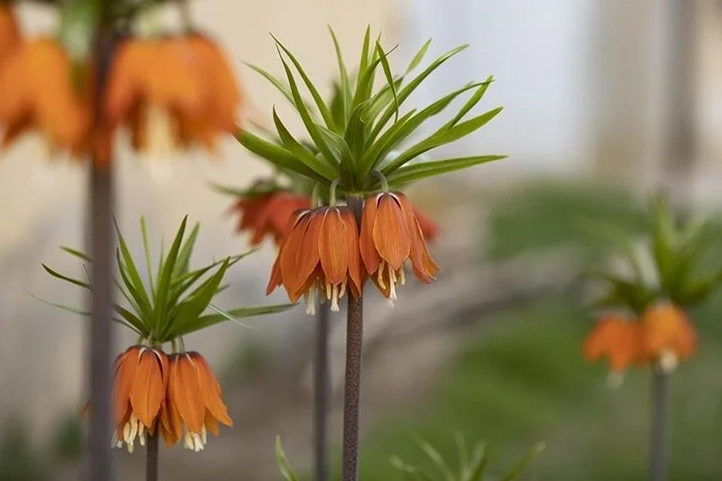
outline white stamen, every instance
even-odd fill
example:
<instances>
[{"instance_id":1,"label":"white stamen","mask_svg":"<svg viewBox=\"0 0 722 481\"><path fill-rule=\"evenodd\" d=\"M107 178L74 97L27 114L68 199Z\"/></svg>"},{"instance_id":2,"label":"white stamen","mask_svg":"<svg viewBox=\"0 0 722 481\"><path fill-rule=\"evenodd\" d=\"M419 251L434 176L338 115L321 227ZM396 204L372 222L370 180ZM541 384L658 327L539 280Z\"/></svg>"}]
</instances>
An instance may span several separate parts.
<instances>
[{"instance_id":1,"label":"white stamen","mask_svg":"<svg viewBox=\"0 0 722 481\"><path fill-rule=\"evenodd\" d=\"M607 379L607 385L610 389L615 390L619 389L623 385L624 381L624 373L612 371L608 374Z\"/></svg>"},{"instance_id":2,"label":"white stamen","mask_svg":"<svg viewBox=\"0 0 722 481\"><path fill-rule=\"evenodd\" d=\"M381 261L378 269L377 280L379 287L383 290L387 289L383 278L384 269L386 264L385 261Z\"/></svg>"},{"instance_id":3,"label":"white stamen","mask_svg":"<svg viewBox=\"0 0 722 481\"><path fill-rule=\"evenodd\" d=\"M402 266L399 272L399 281L402 286L406 285L405 284L406 279L405 278L405 273L403 265Z\"/></svg>"},{"instance_id":4,"label":"white stamen","mask_svg":"<svg viewBox=\"0 0 722 481\"><path fill-rule=\"evenodd\" d=\"M339 287L338 285L334 285L331 289L332 293L331 298L331 305L330 310L334 312L339 312L340 310L338 300L339 302ZM327 288L328 290L328 286L327 284Z\"/></svg>"},{"instance_id":5,"label":"white stamen","mask_svg":"<svg viewBox=\"0 0 722 481\"><path fill-rule=\"evenodd\" d=\"M306 306L306 313L309 315L315 315L315 303L316 297L315 288L311 287L305 296Z\"/></svg>"},{"instance_id":6,"label":"white stamen","mask_svg":"<svg viewBox=\"0 0 722 481\"><path fill-rule=\"evenodd\" d=\"M201 438L204 446L205 445L207 444L207 431L205 426L203 426L201 433Z\"/></svg>"},{"instance_id":7,"label":"white stamen","mask_svg":"<svg viewBox=\"0 0 722 481\"><path fill-rule=\"evenodd\" d=\"M389 278L390 291L389 295L389 299L393 301L393 300L397 300L397 296L395 287L397 279L396 280L396 275L391 265L387 264L388 268Z\"/></svg>"},{"instance_id":8,"label":"white stamen","mask_svg":"<svg viewBox=\"0 0 722 481\"><path fill-rule=\"evenodd\" d=\"M344 279L340 286L339 299L344 297L343 296L346 294L347 288L347 279Z\"/></svg>"},{"instance_id":9,"label":"white stamen","mask_svg":"<svg viewBox=\"0 0 722 481\"><path fill-rule=\"evenodd\" d=\"M171 165L171 160L175 150L175 144L171 121L168 112L164 109L151 105L148 110L146 119L147 139L146 151L144 155L146 158L144 163L147 167L152 178L159 184L165 184L170 180L172 172Z\"/></svg>"},{"instance_id":10,"label":"white stamen","mask_svg":"<svg viewBox=\"0 0 722 481\"><path fill-rule=\"evenodd\" d=\"M659 357L658 361L658 365L661 372L665 374L669 374L673 372L676 368L678 364L678 359L677 355L673 351L669 349L665 349Z\"/></svg>"}]
</instances>

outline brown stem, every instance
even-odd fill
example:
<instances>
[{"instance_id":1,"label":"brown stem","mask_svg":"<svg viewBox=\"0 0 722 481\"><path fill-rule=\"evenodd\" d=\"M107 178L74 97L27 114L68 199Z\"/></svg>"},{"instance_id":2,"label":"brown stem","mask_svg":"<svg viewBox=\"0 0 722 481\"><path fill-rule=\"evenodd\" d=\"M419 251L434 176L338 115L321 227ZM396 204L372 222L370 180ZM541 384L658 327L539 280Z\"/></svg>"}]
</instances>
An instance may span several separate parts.
<instances>
[{"instance_id":1,"label":"brown stem","mask_svg":"<svg viewBox=\"0 0 722 481\"><path fill-rule=\"evenodd\" d=\"M146 455L146 481L158 481L158 475L159 471L158 467L159 453L159 437L157 433L152 435L149 434L147 438Z\"/></svg>"},{"instance_id":2,"label":"brown stem","mask_svg":"<svg viewBox=\"0 0 722 481\"><path fill-rule=\"evenodd\" d=\"M344 396L342 467L342 481L358 481L359 433L359 424L361 381L363 328L363 296L356 299L350 294L348 300L347 327L346 360ZM348 205L354 213L359 227L363 205L363 199L356 196L348 196Z\"/></svg>"},{"instance_id":3,"label":"brown stem","mask_svg":"<svg viewBox=\"0 0 722 481\"><path fill-rule=\"evenodd\" d=\"M111 448L111 373L113 333L111 320L114 316L114 288L112 279L115 242L113 220L114 193L112 164L100 161L95 150L90 164L88 206L89 220L88 239L90 256L94 260L90 265L90 276L92 287L90 302L90 318L88 342L90 406L90 424L87 449L87 476L89 481L113 481L115 477ZM94 128L96 133L101 131L102 120L101 108L108 67L113 55L114 39L112 29L101 27L99 31L96 56L98 68L94 91L95 95L94 102L95 107Z\"/></svg>"},{"instance_id":4,"label":"brown stem","mask_svg":"<svg viewBox=\"0 0 722 481\"><path fill-rule=\"evenodd\" d=\"M649 465L649 481L666 481L668 477L667 471L668 459L669 415L670 392L669 387L670 375L657 369L653 369L652 416L651 421Z\"/></svg>"},{"instance_id":5,"label":"brown stem","mask_svg":"<svg viewBox=\"0 0 722 481\"><path fill-rule=\"evenodd\" d=\"M329 308L328 303L320 304L317 316L315 356L314 367L314 437L315 465L315 481L328 481L329 477L328 442L328 418L330 395L329 348Z\"/></svg>"}]
</instances>

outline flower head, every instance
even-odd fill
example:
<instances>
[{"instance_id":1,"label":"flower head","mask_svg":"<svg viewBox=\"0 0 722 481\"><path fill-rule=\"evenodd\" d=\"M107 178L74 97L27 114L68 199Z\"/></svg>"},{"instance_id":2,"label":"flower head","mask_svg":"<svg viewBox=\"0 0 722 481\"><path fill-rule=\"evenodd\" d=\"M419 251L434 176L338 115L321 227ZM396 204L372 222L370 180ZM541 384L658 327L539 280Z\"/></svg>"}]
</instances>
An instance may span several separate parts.
<instances>
[{"instance_id":1,"label":"flower head","mask_svg":"<svg viewBox=\"0 0 722 481\"><path fill-rule=\"evenodd\" d=\"M144 446L146 433L154 434L157 420L166 396L166 388L168 383L169 367L168 356L160 350L144 346L132 346L117 357L115 364L115 374L113 386L114 408L114 422L116 427L113 437L113 445L120 448L125 444L129 452L133 452L136 439Z\"/></svg>"},{"instance_id":2,"label":"flower head","mask_svg":"<svg viewBox=\"0 0 722 481\"><path fill-rule=\"evenodd\" d=\"M124 124L130 128L134 148L145 153L169 156L179 148L188 148L195 144L199 144L215 152L218 133L233 133L236 129L236 112L241 102L241 94L228 63L219 49L211 39L199 33L159 38L131 38L121 43L110 73L106 110L112 130Z\"/></svg>"},{"instance_id":3,"label":"flower head","mask_svg":"<svg viewBox=\"0 0 722 481\"><path fill-rule=\"evenodd\" d=\"M663 370L670 371L674 369L678 361L689 357L696 350L697 338L694 328L684 312L678 307L672 304L662 303L650 306L643 314L640 320L641 329L642 353L645 360L658 363Z\"/></svg>"},{"instance_id":4,"label":"flower head","mask_svg":"<svg viewBox=\"0 0 722 481\"><path fill-rule=\"evenodd\" d=\"M307 301L309 315L314 312L315 298L317 293L324 299L331 300L331 310L339 311L338 301L349 291L356 299L360 296L362 285L361 265L359 251L359 234L355 217L350 209L344 206L333 206L297 211L289 220L289 231L281 246L275 263L273 267L267 290L268 295L278 286L283 285L291 301L296 302L302 295Z\"/></svg>"},{"instance_id":5,"label":"flower head","mask_svg":"<svg viewBox=\"0 0 722 481\"><path fill-rule=\"evenodd\" d=\"M585 357L591 362L603 356L608 359L610 370L615 373L623 373L629 365L638 360L639 356L639 325L634 320L615 315L610 315L601 319L595 328L585 340L583 348Z\"/></svg>"},{"instance_id":6,"label":"flower head","mask_svg":"<svg viewBox=\"0 0 722 481\"><path fill-rule=\"evenodd\" d=\"M83 97L76 89L73 83L71 62L67 53L56 40L49 38L40 38L24 42L12 50L0 67L0 126L6 127L2 143L5 147L25 132L36 129L44 136L51 148L67 150L73 154L78 155L87 143L87 136L90 126L90 111Z\"/></svg>"},{"instance_id":7,"label":"flower head","mask_svg":"<svg viewBox=\"0 0 722 481\"><path fill-rule=\"evenodd\" d=\"M429 284L440 269L431 257L427 249L419 222L410 203L404 194L400 192L376 193L367 199L364 207L361 224L360 243L360 251L366 271L383 294L390 300L396 300L396 285L405 283L403 265L409 259L416 277Z\"/></svg>"},{"instance_id":8,"label":"flower head","mask_svg":"<svg viewBox=\"0 0 722 481\"><path fill-rule=\"evenodd\" d=\"M239 213L240 221L237 228L239 232L247 230L251 232L251 245L259 245L267 236L271 236L277 245L281 244L288 232L290 218L295 211L310 207L311 201L308 197L285 191L276 191L268 194L262 194L240 199L233 205L233 211Z\"/></svg>"},{"instance_id":9,"label":"flower head","mask_svg":"<svg viewBox=\"0 0 722 481\"><path fill-rule=\"evenodd\" d=\"M21 43L22 39L20 29L18 25L14 11L11 5L7 3L0 3L0 63Z\"/></svg>"},{"instance_id":10,"label":"flower head","mask_svg":"<svg viewBox=\"0 0 722 481\"><path fill-rule=\"evenodd\" d=\"M207 431L218 436L220 423L231 427L233 423L222 399L222 390L212 370L207 362L199 353L191 351L172 355L170 359L170 371L167 394L160 417L160 431L167 444L172 445L182 439L185 447L197 452L203 449L207 443Z\"/></svg>"}]
</instances>

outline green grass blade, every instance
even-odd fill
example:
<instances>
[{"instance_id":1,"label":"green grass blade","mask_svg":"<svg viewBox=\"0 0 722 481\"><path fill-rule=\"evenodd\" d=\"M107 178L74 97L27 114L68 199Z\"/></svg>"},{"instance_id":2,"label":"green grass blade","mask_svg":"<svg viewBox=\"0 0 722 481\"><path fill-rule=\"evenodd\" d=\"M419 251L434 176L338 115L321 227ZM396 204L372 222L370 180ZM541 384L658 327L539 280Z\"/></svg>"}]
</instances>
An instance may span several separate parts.
<instances>
[{"instance_id":1,"label":"green grass blade","mask_svg":"<svg viewBox=\"0 0 722 481\"><path fill-rule=\"evenodd\" d=\"M270 82L291 104L295 105L294 98L288 85L284 83L280 80L265 70L255 65L245 63L247 66L262 76ZM307 108L311 108L309 103L304 102Z\"/></svg>"},{"instance_id":2,"label":"green grass blade","mask_svg":"<svg viewBox=\"0 0 722 481\"><path fill-rule=\"evenodd\" d=\"M390 88L393 96L394 104L394 117L395 121L398 121L399 104L398 99L396 88L393 77L390 65L389 64L387 56L380 44L381 43L377 43L376 48L387 82L388 87Z\"/></svg>"},{"instance_id":3,"label":"green grass blade","mask_svg":"<svg viewBox=\"0 0 722 481\"><path fill-rule=\"evenodd\" d=\"M479 87L459 111L445 126L446 128L450 128L454 126L481 100L488 89L489 85L493 82L493 77L489 77L485 81L481 83Z\"/></svg>"},{"instance_id":4,"label":"green grass blade","mask_svg":"<svg viewBox=\"0 0 722 481\"><path fill-rule=\"evenodd\" d=\"M167 317L169 306L169 299L171 296L171 286L179 251L184 237L187 224L188 216L185 216L182 221L169 251L163 260L159 275L158 286L152 318L153 325L152 329L157 332L162 330L165 327L157 324L166 323L170 320Z\"/></svg>"},{"instance_id":5,"label":"green grass blade","mask_svg":"<svg viewBox=\"0 0 722 481\"><path fill-rule=\"evenodd\" d=\"M140 277L139 272L117 223L115 224L119 245L119 249L123 262L118 259L118 266L124 281L128 281L128 285L134 288L131 293L136 300L141 311L142 317L148 317L152 315L153 308L150 298L143 282Z\"/></svg>"},{"instance_id":6,"label":"green grass blade","mask_svg":"<svg viewBox=\"0 0 722 481\"><path fill-rule=\"evenodd\" d=\"M417 443L442 476L444 477L446 481L456 481L455 476L439 452L430 444L424 440L417 437Z\"/></svg>"},{"instance_id":7,"label":"green grass blade","mask_svg":"<svg viewBox=\"0 0 722 481\"><path fill-rule=\"evenodd\" d=\"M388 175L388 181L391 183L403 184L425 178L468 168L474 166L504 159L508 156L500 155L483 155L439 160L419 163L403 167Z\"/></svg>"},{"instance_id":8,"label":"green grass blade","mask_svg":"<svg viewBox=\"0 0 722 481\"><path fill-rule=\"evenodd\" d=\"M90 256L86 254L81 251L64 246L59 247L67 253L68 253L86 262L91 263L92 263L92 260Z\"/></svg>"},{"instance_id":9,"label":"green grass blade","mask_svg":"<svg viewBox=\"0 0 722 481\"><path fill-rule=\"evenodd\" d=\"M416 53L410 62L406 70L405 75L409 73L417 67L423 60L431 44L432 40L433 39L429 38Z\"/></svg>"},{"instance_id":10,"label":"green grass blade","mask_svg":"<svg viewBox=\"0 0 722 481\"><path fill-rule=\"evenodd\" d=\"M288 481L299 481L298 477L290 465L283 449L280 436L276 436L275 443L275 450L277 462L282 475Z\"/></svg>"},{"instance_id":11,"label":"green grass blade","mask_svg":"<svg viewBox=\"0 0 722 481\"><path fill-rule=\"evenodd\" d=\"M179 251L178 257L172 277L174 279L189 272L190 257L191 257L196 242L200 227L200 223L196 223L185 241Z\"/></svg>"},{"instance_id":12,"label":"green grass blade","mask_svg":"<svg viewBox=\"0 0 722 481\"><path fill-rule=\"evenodd\" d=\"M156 294L155 282L154 275L152 269L152 262L151 255L150 244L146 220L145 221L145 217L141 217L140 221L141 233L145 256L146 265L146 269L148 277L151 294L154 298Z\"/></svg>"}]
</instances>

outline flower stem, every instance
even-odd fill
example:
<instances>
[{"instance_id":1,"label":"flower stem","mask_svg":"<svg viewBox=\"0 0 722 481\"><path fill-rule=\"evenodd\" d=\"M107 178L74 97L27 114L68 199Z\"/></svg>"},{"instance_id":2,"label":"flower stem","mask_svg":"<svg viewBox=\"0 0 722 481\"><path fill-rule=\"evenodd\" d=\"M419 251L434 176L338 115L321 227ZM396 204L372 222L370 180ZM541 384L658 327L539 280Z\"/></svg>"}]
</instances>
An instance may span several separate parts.
<instances>
[{"instance_id":1,"label":"flower stem","mask_svg":"<svg viewBox=\"0 0 722 481\"><path fill-rule=\"evenodd\" d=\"M314 423L315 481L329 481L328 440L328 418L330 395L330 381L328 345L329 331L329 310L328 303L320 304L317 314L315 355L314 370Z\"/></svg>"},{"instance_id":2,"label":"flower stem","mask_svg":"<svg viewBox=\"0 0 722 481\"><path fill-rule=\"evenodd\" d=\"M357 300L350 294L348 300L347 327L346 360L344 396L342 466L342 481L358 481L359 433L359 422L361 383L363 320L363 299L362 294ZM348 205L353 212L360 227L360 222L363 205L362 198L350 194L347 199Z\"/></svg>"},{"instance_id":3,"label":"flower stem","mask_svg":"<svg viewBox=\"0 0 722 481\"><path fill-rule=\"evenodd\" d=\"M111 420L111 371L113 339L112 319L114 315L114 286L112 281L115 234L113 224L114 191L112 164L99 162L97 148L90 162L88 207L89 223L87 235L88 248L93 261L90 265L90 277L93 288L91 292L88 349L90 404L90 424L87 448L87 479L91 481L113 481L115 477L110 441L112 433ZM101 26L98 30L96 58L99 66L94 87L95 99L94 127L99 131L103 122L101 108L108 67L112 58L115 39L113 29L104 27L101 19Z\"/></svg>"},{"instance_id":4,"label":"flower stem","mask_svg":"<svg viewBox=\"0 0 722 481\"><path fill-rule=\"evenodd\" d=\"M156 434L148 434L146 448L146 481L158 481L158 476L159 468L158 470L159 448L159 437L156 431Z\"/></svg>"},{"instance_id":5,"label":"flower stem","mask_svg":"<svg viewBox=\"0 0 722 481\"><path fill-rule=\"evenodd\" d=\"M669 430L669 406L670 402L669 375L657 369L653 369L653 378L652 411L650 439L649 481L667 481L668 444Z\"/></svg>"}]
</instances>

